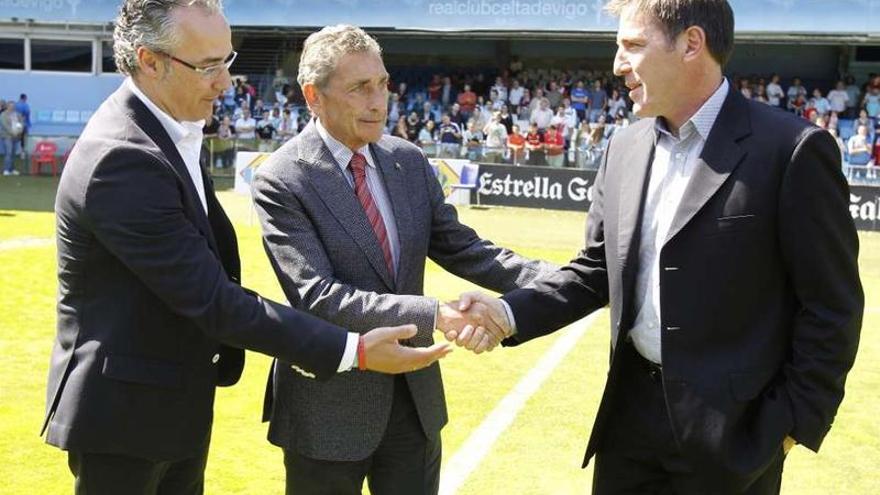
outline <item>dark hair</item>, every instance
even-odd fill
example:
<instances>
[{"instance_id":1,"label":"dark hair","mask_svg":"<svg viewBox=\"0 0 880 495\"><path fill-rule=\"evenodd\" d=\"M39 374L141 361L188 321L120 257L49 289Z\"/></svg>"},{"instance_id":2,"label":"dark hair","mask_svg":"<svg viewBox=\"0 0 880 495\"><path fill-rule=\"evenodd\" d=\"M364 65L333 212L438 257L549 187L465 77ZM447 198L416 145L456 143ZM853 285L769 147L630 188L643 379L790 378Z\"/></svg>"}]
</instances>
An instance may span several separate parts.
<instances>
[{"instance_id":1,"label":"dark hair","mask_svg":"<svg viewBox=\"0 0 880 495\"><path fill-rule=\"evenodd\" d=\"M724 68L734 49L734 17L732 9L727 0L611 0L605 7L606 11L615 16L619 16L625 8L634 7L637 12L643 13L656 22L666 35L667 39L671 42L680 34L692 26L700 27L705 32L707 48L712 57Z\"/></svg>"}]
</instances>

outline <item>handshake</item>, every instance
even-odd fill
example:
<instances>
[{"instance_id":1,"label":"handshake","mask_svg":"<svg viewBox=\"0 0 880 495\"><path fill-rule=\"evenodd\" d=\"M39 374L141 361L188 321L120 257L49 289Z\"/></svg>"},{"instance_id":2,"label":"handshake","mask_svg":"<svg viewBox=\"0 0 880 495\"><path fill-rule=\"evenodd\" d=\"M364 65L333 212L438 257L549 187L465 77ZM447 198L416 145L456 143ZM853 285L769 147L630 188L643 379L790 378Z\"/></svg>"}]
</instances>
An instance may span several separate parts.
<instances>
[{"instance_id":1,"label":"handshake","mask_svg":"<svg viewBox=\"0 0 880 495\"><path fill-rule=\"evenodd\" d=\"M463 293L457 301L453 301L439 306L437 314L436 326L445 336L447 340L478 354L491 351L504 339L511 336L513 329L503 302L499 299L487 295L481 292L475 291Z\"/></svg>"}]
</instances>

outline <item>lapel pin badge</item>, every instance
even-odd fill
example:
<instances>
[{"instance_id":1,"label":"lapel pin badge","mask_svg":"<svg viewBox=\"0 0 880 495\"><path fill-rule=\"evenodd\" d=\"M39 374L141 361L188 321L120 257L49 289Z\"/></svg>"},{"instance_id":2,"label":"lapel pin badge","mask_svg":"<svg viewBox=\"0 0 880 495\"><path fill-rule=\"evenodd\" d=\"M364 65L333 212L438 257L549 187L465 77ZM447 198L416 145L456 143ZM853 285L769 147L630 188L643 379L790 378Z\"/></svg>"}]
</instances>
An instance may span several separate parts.
<instances>
[{"instance_id":1,"label":"lapel pin badge","mask_svg":"<svg viewBox=\"0 0 880 495\"><path fill-rule=\"evenodd\" d=\"M401 170L401 165L397 162L395 162L395 167L397 170Z\"/></svg>"}]
</instances>

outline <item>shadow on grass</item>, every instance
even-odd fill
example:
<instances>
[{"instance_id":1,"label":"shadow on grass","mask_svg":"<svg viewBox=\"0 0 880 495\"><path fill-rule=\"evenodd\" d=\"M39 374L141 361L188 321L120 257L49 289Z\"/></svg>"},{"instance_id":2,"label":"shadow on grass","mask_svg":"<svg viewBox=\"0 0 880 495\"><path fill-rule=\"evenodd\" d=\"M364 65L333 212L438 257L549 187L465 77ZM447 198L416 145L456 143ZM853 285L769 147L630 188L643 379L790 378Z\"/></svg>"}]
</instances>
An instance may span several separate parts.
<instances>
[{"instance_id":1,"label":"shadow on grass","mask_svg":"<svg viewBox=\"0 0 880 495\"><path fill-rule=\"evenodd\" d=\"M54 211L54 201L59 179L55 177L5 176L0 178L0 210L8 210L1 216L15 216L7 211L25 211L48 212Z\"/></svg>"}]
</instances>

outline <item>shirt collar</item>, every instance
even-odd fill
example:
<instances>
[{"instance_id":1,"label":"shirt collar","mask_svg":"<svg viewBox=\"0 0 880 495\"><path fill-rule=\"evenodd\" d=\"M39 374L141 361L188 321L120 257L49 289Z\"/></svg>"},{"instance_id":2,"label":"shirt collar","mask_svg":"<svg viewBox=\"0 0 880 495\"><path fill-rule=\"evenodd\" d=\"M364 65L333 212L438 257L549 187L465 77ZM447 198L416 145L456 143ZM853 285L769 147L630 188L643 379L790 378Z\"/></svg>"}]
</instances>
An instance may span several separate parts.
<instances>
[{"instance_id":1,"label":"shirt collar","mask_svg":"<svg viewBox=\"0 0 880 495\"><path fill-rule=\"evenodd\" d=\"M127 77L125 81L129 88L157 118L173 142L177 145L182 141L189 137L197 137L201 140L205 119L193 122L187 121L177 121L161 109L144 94L137 86L131 77Z\"/></svg>"},{"instance_id":2,"label":"shirt collar","mask_svg":"<svg viewBox=\"0 0 880 495\"><path fill-rule=\"evenodd\" d=\"M314 122L319 134L331 153L337 164L343 171L347 169L350 161L354 154L348 147L333 137L320 122L319 118L315 117ZM356 151L364 156L367 162L368 166L375 168L371 154L369 149L369 145L365 145Z\"/></svg>"},{"instance_id":3,"label":"shirt collar","mask_svg":"<svg viewBox=\"0 0 880 495\"><path fill-rule=\"evenodd\" d=\"M675 138L668 129L665 119L659 118L655 120L655 129L659 135L661 133L671 138L678 140L683 140L689 138L692 132L696 131L703 140L707 139L712 128L720 112L724 102L729 92L729 83L725 77L720 86L712 95L688 121L681 127L678 138Z\"/></svg>"}]
</instances>

